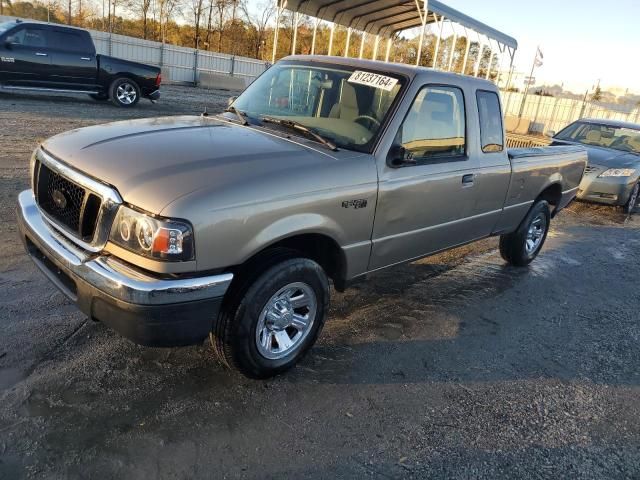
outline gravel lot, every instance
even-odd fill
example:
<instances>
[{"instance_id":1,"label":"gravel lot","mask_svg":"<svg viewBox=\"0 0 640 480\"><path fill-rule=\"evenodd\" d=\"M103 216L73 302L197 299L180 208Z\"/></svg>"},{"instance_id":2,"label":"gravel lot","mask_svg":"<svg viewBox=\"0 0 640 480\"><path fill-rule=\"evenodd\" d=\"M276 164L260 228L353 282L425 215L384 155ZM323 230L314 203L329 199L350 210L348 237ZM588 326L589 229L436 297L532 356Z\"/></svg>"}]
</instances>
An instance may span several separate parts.
<instances>
[{"instance_id":1,"label":"gravel lot","mask_svg":"<svg viewBox=\"0 0 640 480\"><path fill-rule=\"evenodd\" d=\"M86 320L34 267L21 250L13 212L17 194L28 185L28 156L40 140L65 130L130 117L144 117L220 110L231 93L173 86L163 88L163 98L155 106L144 100L137 109L125 111L81 97L0 94L0 286L0 478L363 478L640 478L640 337L638 279L640 256L640 216L627 219L619 210L575 204L556 219L541 257L528 269L507 268L496 251L495 238L381 273L342 294L334 293L330 318L318 345L296 370L270 381L251 381L220 368L207 345L181 349L152 349L135 346L99 324Z\"/></svg>"}]
</instances>

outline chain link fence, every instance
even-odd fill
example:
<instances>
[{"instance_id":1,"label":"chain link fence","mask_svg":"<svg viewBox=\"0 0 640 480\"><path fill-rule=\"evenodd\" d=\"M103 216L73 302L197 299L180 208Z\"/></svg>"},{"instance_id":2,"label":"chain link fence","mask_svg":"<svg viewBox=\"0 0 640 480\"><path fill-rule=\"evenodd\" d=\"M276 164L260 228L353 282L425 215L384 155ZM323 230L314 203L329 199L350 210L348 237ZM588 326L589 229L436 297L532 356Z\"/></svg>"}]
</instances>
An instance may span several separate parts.
<instances>
[{"instance_id":1,"label":"chain link fence","mask_svg":"<svg viewBox=\"0 0 640 480\"><path fill-rule=\"evenodd\" d=\"M522 118L530 122L528 129L529 133L536 134L543 134L550 130L559 131L574 121L583 118L596 118L625 121L635 123L640 123L640 107L630 105L602 104L574 99L550 97L530 94L526 98L522 112ZM518 117L521 111L524 94L515 92L502 92L502 99L505 116L512 117Z\"/></svg>"}]
</instances>

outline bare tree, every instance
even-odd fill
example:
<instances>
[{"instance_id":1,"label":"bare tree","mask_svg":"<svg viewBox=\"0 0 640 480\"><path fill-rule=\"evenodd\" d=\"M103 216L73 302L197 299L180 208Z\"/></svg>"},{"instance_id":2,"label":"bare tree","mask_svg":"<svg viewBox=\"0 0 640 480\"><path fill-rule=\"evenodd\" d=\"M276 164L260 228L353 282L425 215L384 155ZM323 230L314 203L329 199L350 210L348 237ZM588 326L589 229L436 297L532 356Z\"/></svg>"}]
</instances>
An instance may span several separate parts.
<instances>
[{"instance_id":1,"label":"bare tree","mask_svg":"<svg viewBox=\"0 0 640 480\"><path fill-rule=\"evenodd\" d=\"M142 27L143 39L148 39L148 22L151 11L152 4L152 0L129 0L127 6L130 11L135 15L140 15L142 22Z\"/></svg>"},{"instance_id":2,"label":"bare tree","mask_svg":"<svg viewBox=\"0 0 640 480\"><path fill-rule=\"evenodd\" d=\"M194 33L194 48L199 48L200 30L200 25L203 12L204 4L204 0L191 0L191 8L193 16L195 32Z\"/></svg>"},{"instance_id":3,"label":"bare tree","mask_svg":"<svg viewBox=\"0 0 640 480\"><path fill-rule=\"evenodd\" d=\"M253 29L251 43L253 52L252 53L256 58L260 58L261 53L260 49L263 48L266 42L269 22L274 15L276 10L274 2L268 2L264 4L257 4L255 12L250 12L246 2L240 3L240 8L246 22L250 24Z\"/></svg>"}]
</instances>

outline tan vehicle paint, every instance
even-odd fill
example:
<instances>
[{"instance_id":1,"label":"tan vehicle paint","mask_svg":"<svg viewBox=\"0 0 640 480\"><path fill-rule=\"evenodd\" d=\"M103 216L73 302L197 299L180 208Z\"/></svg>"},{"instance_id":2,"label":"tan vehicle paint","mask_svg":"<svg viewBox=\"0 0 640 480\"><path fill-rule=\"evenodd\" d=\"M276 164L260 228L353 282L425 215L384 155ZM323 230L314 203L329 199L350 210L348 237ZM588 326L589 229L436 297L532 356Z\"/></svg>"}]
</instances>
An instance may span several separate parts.
<instances>
[{"instance_id":1,"label":"tan vehicle paint","mask_svg":"<svg viewBox=\"0 0 640 480\"><path fill-rule=\"evenodd\" d=\"M491 82L402 65L324 57L294 57L306 60L384 69L389 72L408 76L412 80L372 155L343 150L332 152L313 141L251 126L241 126L219 117L176 117L120 122L72 131L45 141L42 148L67 164L115 187L126 202L157 215L188 219L195 228L196 261L170 264L142 258L110 243L106 249L132 263L157 272L207 271L238 265L270 245L298 234L315 233L331 238L344 252L346 280L388 266L492 235L515 230L535 199L552 184L562 193L560 209L573 198L585 168L584 153L523 156L511 162L506 151L487 154L480 150L478 115L474 103L476 89L497 91ZM385 161L394 137L420 87L427 84L455 85L464 91L467 107L467 156L461 160L393 169ZM474 176L473 186L464 186L461 180L467 173ZM350 206L355 201L361 208Z\"/></svg>"}]
</instances>

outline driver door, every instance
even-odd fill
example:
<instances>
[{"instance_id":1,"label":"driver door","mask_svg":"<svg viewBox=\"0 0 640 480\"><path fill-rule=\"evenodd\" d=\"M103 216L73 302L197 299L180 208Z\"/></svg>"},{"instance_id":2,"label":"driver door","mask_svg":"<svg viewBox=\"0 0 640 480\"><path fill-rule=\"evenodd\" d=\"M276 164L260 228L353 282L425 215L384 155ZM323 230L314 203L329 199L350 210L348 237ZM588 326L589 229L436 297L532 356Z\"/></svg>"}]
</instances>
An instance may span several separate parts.
<instances>
[{"instance_id":1,"label":"driver door","mask_svg":"<svg viewBox=\"0 0 640 480\"><path fill-rule=\"evenodd\" d=\"M45 26L28 25L19 27L13 30L5 37L0 56L0 62L4 81L10 85L34 87L45 85L49 77L51 61L49 51L49 29Z\"/></svg>"},{"instance_id":2,"label":"driver door","mask_svg":"<svg viewBox=\"0 0 640 480\"><path fill-rule=\"evenodd\" d=\"M373 243L369 270L374 270L424 256L471 240L475 233L467 225L473 210L475 198L474 180L477 164L467 153L466 116L463 90L455 87L426 85L421 88L399 130L394 143L403 146L413 161L398 168L385 165L380 172L379 194L373 233Z\"/></svg>"}]
</instances>

